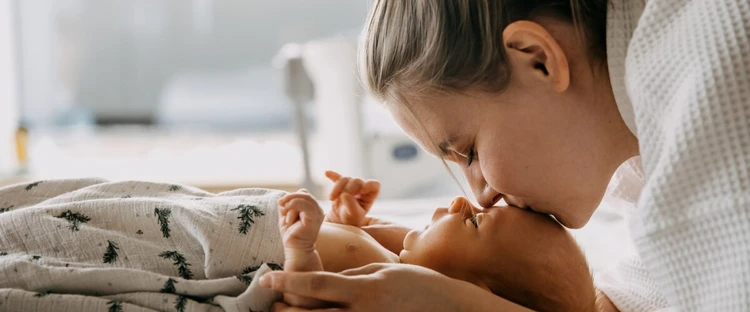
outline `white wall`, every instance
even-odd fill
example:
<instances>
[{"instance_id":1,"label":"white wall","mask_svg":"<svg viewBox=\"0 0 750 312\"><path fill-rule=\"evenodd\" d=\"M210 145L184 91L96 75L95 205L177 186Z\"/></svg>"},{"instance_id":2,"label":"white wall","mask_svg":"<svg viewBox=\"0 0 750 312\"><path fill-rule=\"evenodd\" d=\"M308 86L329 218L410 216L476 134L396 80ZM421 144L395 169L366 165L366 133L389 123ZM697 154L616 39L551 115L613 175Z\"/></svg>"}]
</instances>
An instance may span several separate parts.
<instances>
[{"instance_id":1,"label":"white wall","mask_svg":"<svg viewBox=\"0 0 750 312\"><path fill-rule=\"evenodd\" d=\"M272 56L287 42L302 42L350 29L358 30L366 15L369 0L86 0L0 0L16 2L20 5L23 59L23 116L33 122L47 123L60 111L75 105L88 108L103 118L136 118L150 116L158 105L162 89L177 74L185 72L212 73L249 68L270 69Z\"/></svg>"},{"instance_id":2,"label":"white wall","mask_svg":"<svg viewBox=\"0 0 750 312\"><path fill-rule=\"evenodd\" d=\"M14 135L18 117L16 72L14 28L12 15L13 7L12 0L0 0L0 174L6 173L9 170L13 169L16 165L14 143Z\"/></svg>"}]
</instances>

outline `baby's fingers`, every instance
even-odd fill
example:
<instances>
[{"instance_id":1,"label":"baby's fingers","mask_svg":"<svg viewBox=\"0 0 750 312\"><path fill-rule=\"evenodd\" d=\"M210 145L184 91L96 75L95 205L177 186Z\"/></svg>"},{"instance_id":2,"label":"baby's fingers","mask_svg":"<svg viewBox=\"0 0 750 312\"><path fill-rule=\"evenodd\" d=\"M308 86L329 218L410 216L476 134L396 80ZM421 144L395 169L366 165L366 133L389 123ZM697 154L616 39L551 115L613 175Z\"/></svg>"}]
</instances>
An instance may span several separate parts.
<instances>
[{"instance_id":1,"label":"baby's fingers","mask_svg":"<svg viewBox=\"0 0 750 312\"><path fill-rule=\"evenodd\" d=\"M348 209L342 209L339 215L342 219L346 220L348 224L352 224L361 225L359 224L364 217L365 211L359 204L355 198L351 194L347 193L342 193L340 198L344 207Z\"/></svg>"},{"instance_id":2,"label":"baby's fingers","mask_svg":"<svg viewBox=\"0 0 750 312\"><path fill-rule=\"evenodd\" d=\"M314 200L310 194L305 192L298 192L294 193L290 193L286 195L279 199L278 203L280 206L284 206L288 204L291 201L295 199L312 200Z\"/></svg>"},{"instance_id":3,"label":"baby's fingers","mask_svg":"<svg viewBox=\"0 0 750 312\"><path fill-rule=\"evenodd\" d=\"M365 182L358 197L359 199L359 203L361 204L365 211L369 211L369 210L376 199L379 193L380 189L380 183L374 179L369 181Z\"/></svg>"},{"instance_id":4,"label":"baby's fingers","mask_svg":"<svg viewBox=\"0 0 750 312\"><path fill-rule=\"evenodd\" d=\"M329 170L325 172L325 176L331 180L332 182L336 182L337 181L342 177L341 174L331 170Z\"/></svg>"},{"instance_id":5,"label":"baby's fingers","mask_svg":"<svg viewBox=\"0 0 750 312\"><path fill-rule=\"evenodd\" d=\"M285 220L287 225L290 225L297 221L299 219L300 211L301 210L295 209L291 209L287 214L286 212Z\"/></svg>"},{"instance_id":6,"label":"baby's fingers","mask_svg":"<svg viewBox=\"0 0 750 312\"><path fill-rule=\"evenodd\" d=\"M334 200L339 197L342 191L344 191L347 185L350 180L350 178L342 177L336 181L329 196L329 200Z\"/></svg>"},{"instance_id":7,"label":"baby's fingers","mask_svg":"<svg viewBox=\"0 0 750 312\"><path fill-rule=\"evenodd\" d=\"M365 183L362 179L358 178L355 178L350 180L347 184L346 188L346 192L351 194L355 194L355 195L359 194L362 189L362 188Z\"/></svg>"}]
</instances>

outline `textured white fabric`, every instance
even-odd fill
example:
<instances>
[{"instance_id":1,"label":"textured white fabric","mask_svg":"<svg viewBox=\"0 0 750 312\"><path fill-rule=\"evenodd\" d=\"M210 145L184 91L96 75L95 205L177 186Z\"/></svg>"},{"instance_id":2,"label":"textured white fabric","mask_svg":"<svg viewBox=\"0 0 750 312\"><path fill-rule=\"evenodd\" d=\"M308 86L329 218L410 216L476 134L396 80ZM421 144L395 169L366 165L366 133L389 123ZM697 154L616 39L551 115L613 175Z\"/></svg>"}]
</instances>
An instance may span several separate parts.
<instances>
[{"instance_id":1,"label":"textured white fabric","mask_svg":"<svg viewBox=\"0 0 750 312\"><path fill-rule=\"evenodd\" d=\"M638 254L622 263L611 273L598 277L597 284L622 311L651 311L668 308L680 311L750 311L750 4L745 0L651 0L645 3L635 0L614 0L609 12L608 47L611 77L626 77L612 80L617 101L624 119L638 137L645 176L645 185L629 223Z\"/></svg>"},{"instance_id":2,"label":"textured white fabric","mask_svg":"<svg viewBox=\"0 0 750 312\"><path fill-rule=\"evenodd\" d=\"M101 180L79 179L46 181L0 189L0 311L220 311L265 311L281 295L259 286L257 277L273 268L279 269L284 257L278 226L277 201L285 192L265 189L242 189L214 195L188 186L146 182L108 182Z\"/></svg>"}]
</instances>

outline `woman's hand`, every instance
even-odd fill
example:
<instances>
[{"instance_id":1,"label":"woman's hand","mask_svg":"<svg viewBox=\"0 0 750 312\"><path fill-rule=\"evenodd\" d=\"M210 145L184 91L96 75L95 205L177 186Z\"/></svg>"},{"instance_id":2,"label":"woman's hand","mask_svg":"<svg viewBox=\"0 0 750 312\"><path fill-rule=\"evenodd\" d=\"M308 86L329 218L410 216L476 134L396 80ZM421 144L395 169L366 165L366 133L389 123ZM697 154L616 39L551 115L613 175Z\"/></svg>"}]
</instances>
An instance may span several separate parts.
<instances>
[{"instance_id":1,"label":"woman's hand","mask_svg":"<svg viewBox=\"0 0 750 312\"><path fill-rule=\"evenodd\" d=\"M422 267L404 264L372 264L364 267L348 270L339 274L324 272L270 272L261 278L261 285L286 293L291 293L334 303L339 308L332 308L324 311L529 311L476 286L463 281L452 279L434 271ZM283 303L276 303L272 310L278 312L296 312L308 310L290 306Z\"/></svg>"},{"instance_id":2,"label":"woman's hand","mask_svg":"<svg viewBox=\"0 0 750 312\"><path fill-rule=\"evenodd\" d=\"M370 220L366 216L379 193L380 189L380 182L373 180L365 181L359 178L343 177L339 174L333 171L327 171L326 176L335 184L328 198L333 202L332 208L326 215L325 221L330 222L360 227L370 224Z\"/></svg>"}]
</instances>

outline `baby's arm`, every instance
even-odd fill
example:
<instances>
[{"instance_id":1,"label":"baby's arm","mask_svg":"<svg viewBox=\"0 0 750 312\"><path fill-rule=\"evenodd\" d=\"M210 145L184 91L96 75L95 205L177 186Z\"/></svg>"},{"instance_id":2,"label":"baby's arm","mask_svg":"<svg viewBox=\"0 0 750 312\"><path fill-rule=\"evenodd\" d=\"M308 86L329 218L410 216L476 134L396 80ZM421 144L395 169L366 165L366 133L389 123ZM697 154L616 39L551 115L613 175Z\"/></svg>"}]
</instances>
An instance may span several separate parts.
<instances>
[{"instance_id":1,"label":"baby's arm","mask_svg":"<svg viewBox=\"0 0 750 312\"><path fill-rule=\"evenodd\" d=\"M361 228L381 244L381 245L397 255L403 250L403 241L408 232L413 229L394 223L374 218L370 218L369 224L361 227Z\"/></svg>"},{"instance_id":2,"label":"baby's arm","mask_svg":"<svg viewBox=\"0 0 750 312\"><path fill-rule=\"evenodd\" d=\"M302 272L323 270L322 261L315 246L324 217L323 211L313 197L305 191L287 194L279 200L279 227L284 247L285 260L284 265L284 271L293 271ZM323 302L315 299L284 293L284 301L295 306L309 308L323 307Z\"/></svg>"},{"instance_id":3,"label":"baby's arm","mask_svg":"<svg viewBox=\"0 0 750 312\"><path fill-rule=\"evenodd\" d=\"M390 251L398 255L403 248L403 241L406 235L411 229L391 222L367 216L368 213L379 193L380 183L375 180L364 181L358 178L344 177L333 171L327 171L326 175L334 184L329 198L333 203L332 208L325 217L325 221L334 223L343 224L359 227L365 231L382 245Z\"/></svg>"}]
</instances>

